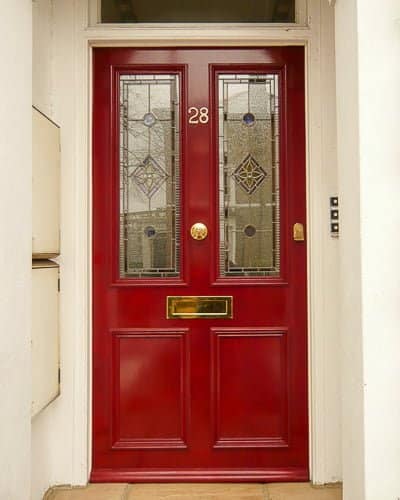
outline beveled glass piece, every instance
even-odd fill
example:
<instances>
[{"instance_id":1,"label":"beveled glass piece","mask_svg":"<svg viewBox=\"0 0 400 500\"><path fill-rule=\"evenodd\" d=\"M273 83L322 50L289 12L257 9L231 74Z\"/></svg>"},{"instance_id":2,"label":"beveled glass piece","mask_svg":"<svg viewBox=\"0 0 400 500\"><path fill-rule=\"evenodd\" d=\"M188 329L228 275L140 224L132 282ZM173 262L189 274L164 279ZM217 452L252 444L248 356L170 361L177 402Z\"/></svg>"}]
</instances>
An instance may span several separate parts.
<instances>
[{"instance_id":1,"label":"beveled glass piece","mask_svg":"<svg viewBox=\"0 0 400 500\"><path fill-rule=\"evenodd\" d=\"M280 276L280 209L279 186L279 80L278 74L270 74L222 74L218 75L219 101L219 191L220 251L220 277L273 276Z\"/></svg>"},{"instance_id":2,"label":"beveled glass piece","mask_svg":"<svg viewBox=\"0 0 400 500\"><path fill-rule=\"evenodd\" d=\"M150 198L161 188L167 179L168 175L165 171L149 153L141 164L139 164L129 176L137 185L146 196Z\"/></svg>"},{"instance_id":3,"label":"beveled glass piece","mask_svg":"<svg viewBox=\"0 0 400 500\"><path fill-rule=\"evenodd\" d=\"M224 23L295 23L295 0L255 0L248 2L241 0L213 0L213 2L204 2L204 0L192 0L188 1L174 0L101 0L101 23L179 23L183 22L192 23L211 23L215 22Z\"/></svg>"},{"instance_id":4,"label":"beveled glass piece","mask_svg":"<svg viewBox=\"0 0 400 500\"><path fill-rule=\"evenodd\" d=\"M239 186L249 195L254 193L261 184L266 180L267 174L265 171L249 153L243 160L240 164L235 170L232 175L236 181Z\"/></svg>"},{"instance_id":5,"label":"beveled glass piece","mask_svg":"<svg viewBox=\"0 0 400 500\"><path fill-rule=\"evenodd\" d=\"M120 76L120 257L119 264L121 278L162 278L179 276L180 268L180 174L179 151L179 99L180 95L178 74L133 74Z\"/></svg>"},{"instance_id":6,"label":"beveled glass piece","mask_svg":"<svg viewBox=\"0 0 400 500\"><path fill-rule=\"evenodd\" d=\"M150 127L151 127L156 123L157 119L153 113L149 112L150 113L146 113L143 117L143 122L145 126Z\"/></svg>"}]
</instances>

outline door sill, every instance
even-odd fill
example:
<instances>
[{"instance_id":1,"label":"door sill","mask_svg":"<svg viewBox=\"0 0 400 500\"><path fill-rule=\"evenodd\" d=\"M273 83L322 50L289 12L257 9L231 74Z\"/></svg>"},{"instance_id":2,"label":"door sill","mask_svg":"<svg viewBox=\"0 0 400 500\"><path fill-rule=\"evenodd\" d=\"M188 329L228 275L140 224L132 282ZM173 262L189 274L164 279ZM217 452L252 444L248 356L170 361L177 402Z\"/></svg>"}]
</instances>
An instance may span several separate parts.
<instances>
[{"instance_id":1,"label":"door sill","mask_svg":"<svg viewBox=\"0 0 400 500\"><path fill-rule=\"evenodd\" d=\"M181 470L162 468L158 469L154 468L145 470L132 468L126 469L113 469L101 468L93 470L90 477L90 482L96 483L113 482L120 482L124 483L135 482L295 482L303 482L309 481L309 475L308 468L298 467L286 467L284 468L272 468L264 469L260 468L248 469L187 469Z\"/></svg>"}]
</instances>

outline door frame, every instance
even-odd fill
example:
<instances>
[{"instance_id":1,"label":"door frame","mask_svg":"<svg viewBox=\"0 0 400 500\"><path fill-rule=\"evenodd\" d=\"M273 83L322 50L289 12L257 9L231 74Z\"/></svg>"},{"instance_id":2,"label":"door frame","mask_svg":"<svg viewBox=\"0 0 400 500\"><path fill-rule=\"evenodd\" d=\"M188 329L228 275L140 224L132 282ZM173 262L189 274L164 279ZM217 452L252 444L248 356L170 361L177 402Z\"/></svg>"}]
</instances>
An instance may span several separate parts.
<instances>
[{"instance_id":1,"label":"door frame","mask_svg":"<svg viewBox=\"0 0 400 500\"><path fill-rule=\"evenodd\" d=\"M308 297L309 407L310 477L315 484L334 480L333 473L328 470L331 450L327 441L327 429L330 425L325 393L333 377L325 360L333 339L324 335L327 329L335 330L336 302L327 305L327 295L335 298L338 282L331 258L337 256L337 242L329 239L328 196L336 194L336 140L334 72L329 75L329 62L323 67L323 50L330 54L330 41L321 34L321 23L327 23L328 2L320 0L310 2L308 13L308 25L285 28L281 26L252 27L234 26L216 26L211 29L203 26L191 27L169 25L160 27L103 26L89 27L88 4L86 0L74 0L73 14L74 38L63 41L56 65L66 80L65 86L74 91L74 107L64 111L64 125L68 139L62 153L62 161L72 165L67 185L62 191L73 188L74 192L71 201L71 213L65 215L63 229L71 234L64 239L70 244L70 265L61 270L61 282L66 284L61 299L61 312L72 319L61 325L61 337L74 333L68 357L73 374L71 391L73 436L72 443L72 484L86 484L90 473L92 452L91 406L92 370L91 358L92 322L92 179L91 144L92 118L92 51L94 47L105 47L248 46L301 45L305 47L306 101L306 152L307 226L310 232L307 239ZM330 167L334 172L327 183L325 171ZM327 316L334 323L327 327ZM339 441L339 435L332 438Z\"/></svg>"}]
</instances>

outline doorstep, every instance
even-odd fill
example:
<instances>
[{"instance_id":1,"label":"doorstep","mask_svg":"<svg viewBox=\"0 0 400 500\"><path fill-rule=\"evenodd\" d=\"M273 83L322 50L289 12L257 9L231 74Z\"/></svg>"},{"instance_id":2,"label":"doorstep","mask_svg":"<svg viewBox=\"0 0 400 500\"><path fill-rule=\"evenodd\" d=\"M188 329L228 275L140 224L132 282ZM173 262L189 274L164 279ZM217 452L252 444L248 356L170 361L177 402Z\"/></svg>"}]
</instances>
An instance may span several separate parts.
<instances>
[{"instance_id":1,"label":"doorstep","mask_svg":"<svg viewBox=\"0 0 400 500\"><path fill-rule=\"evenodd\" d=\"M308 483L281 483L271 484L249 483L200 483L158 484L151 483L147 484L90 484L84 488L55 487L49 490L43 500L229 500L342 500L342 489L340 484L322 486L313 486Z\"/></svg>"}]
</instances>

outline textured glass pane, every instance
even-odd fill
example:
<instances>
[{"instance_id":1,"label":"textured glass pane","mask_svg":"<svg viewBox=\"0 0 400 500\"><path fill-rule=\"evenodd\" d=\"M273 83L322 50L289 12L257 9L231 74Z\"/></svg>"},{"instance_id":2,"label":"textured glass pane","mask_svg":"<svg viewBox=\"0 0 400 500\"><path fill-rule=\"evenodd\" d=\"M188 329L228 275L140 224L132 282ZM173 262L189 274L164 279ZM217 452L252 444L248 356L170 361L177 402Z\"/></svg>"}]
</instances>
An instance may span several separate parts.
<instances>
[{"instance_id":1,"label":"textured glass pane","mask_svg":"<svg viewBox=\"0 0 400 500\"><path fill-rule=\"evenodd\" d=\"M151 1L141 0L101 0L101 22L105 23L168 22L220 22L243 23L251 22L262 23L290 23L295 22L295 0L253 0L249 1L237 0L188 0L184 2L180 0L155 0Z\"/></svg>"},{"instance_id":2,"label":"textured glass pane","mask_svg":"<svg viewBox=\"0 0 400 500\"><path fill-rule=\"evenodd\" d=\"M278 75L219 75L219 155L220 225L220 275L225 276L279 276L280 268L279 199L279 108Z\"/></svg>"},{"instance_id":3,"label":"textured glass pane","mask_svg":"<svg viewBox=\"0 0 400 500\"><path fill-rule=\"evenodd\" d=\"M177 75L123 75L120 79L120 277L170 277L179 275L179 218L180 214L179 195L179 84Z\"/></svg>"}]
</instances>

